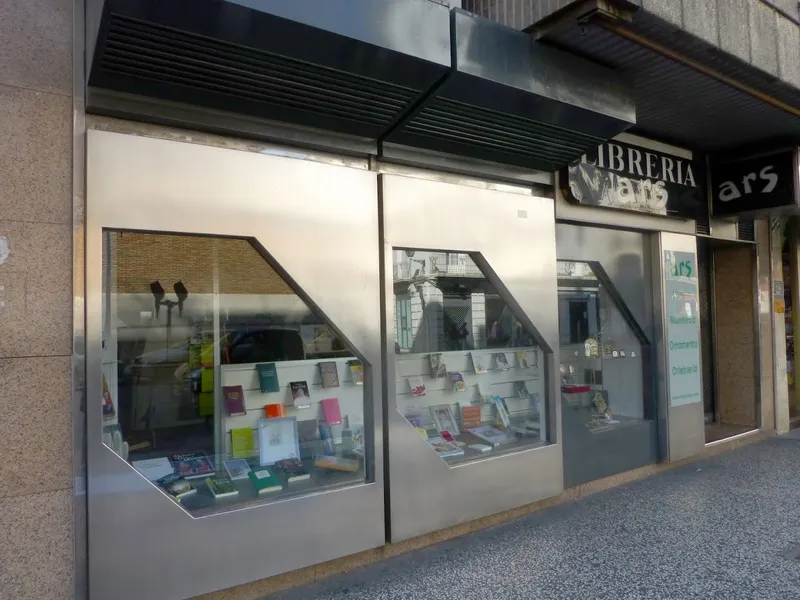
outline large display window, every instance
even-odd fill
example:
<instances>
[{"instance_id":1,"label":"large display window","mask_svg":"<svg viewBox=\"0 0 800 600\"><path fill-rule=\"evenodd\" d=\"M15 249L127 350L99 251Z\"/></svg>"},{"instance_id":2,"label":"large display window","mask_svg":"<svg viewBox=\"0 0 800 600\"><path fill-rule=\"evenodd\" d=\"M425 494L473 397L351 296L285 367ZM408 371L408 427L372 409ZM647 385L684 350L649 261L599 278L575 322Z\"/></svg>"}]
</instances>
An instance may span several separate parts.
<instances>
[{"instance_id":1,"label":"large display window","mask_svg":"<svg viewBox=\"0 0 800 600\"><path fill-rule=\"evenodd\" d=\"M381 304L377 174L363 161L276 148L260 144L202 138L171 130L169 139L93 130L88 132L86 241L86 359L89 585L91 597L125 600L191 598L385 545Z\"/></svg>"},{"instance_id":2,"label":"large display window","mask_svg":"<svg viewBox=\"0 0 800 600\"><path fill-rule=\"evenodd\" d=\"M534 336L521 321L468 252L443 252L407 248L393 250L393 276L395 319L395 357L398 380L396 394L397 408L442 459L452 465L547 443L546 392L542 355Z\"/></svg>"},{"instance_id":3,"label":"large display window","mask_svg":"<svg viewBox=\"0 0 800 600\"><path fill-rule=\"evenodd\" d=\"M559 369L565 486L571 486L608 476L658 461L659 451L652 342L654 313L649 240L643 234L566 225L557 225L559 259L557 263L559 350Z\"/></svg>"},{"instance_id":4,"label":"large display window","mask_svg":"<svg viewBox=\"0 0 800 600\"><path fill-rule=\"evenodd\" d=\"M103 437L106 444L194 517L365 481L364 408L364 364L330 324L314 311L267 261L251 240L223 237L108 231L104 233L103 288L104 292Z\"/></svg>"},{"instance_id":5,"label":"large display window","mask_svg":"<svg viewBox=\"0 0 800 600\"><path fill-rule=\"evenodd\" d=\"M533 197L528 189L471 185L383 173L384 273L386 328L387 415L389 446L389 535L394 542L475 519L558 494L563 488L557 412L558 385L557 364L558 332L554 218L551 199Z\"/></svg>"}]
</instances>

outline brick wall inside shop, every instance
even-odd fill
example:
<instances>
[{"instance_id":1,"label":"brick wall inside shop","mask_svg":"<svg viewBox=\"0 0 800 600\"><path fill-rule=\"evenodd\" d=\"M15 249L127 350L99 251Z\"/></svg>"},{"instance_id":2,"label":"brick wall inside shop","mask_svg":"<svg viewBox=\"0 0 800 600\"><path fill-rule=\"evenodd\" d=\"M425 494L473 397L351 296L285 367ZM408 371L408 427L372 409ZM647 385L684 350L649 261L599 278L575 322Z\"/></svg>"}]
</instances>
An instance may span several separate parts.
<instances>
[{"instance_id":1,"label":"brick wall inside shop","mask_svg":"<svg viewBox=\"0 0 800 600\"><path fill-rule=\"evenodd\" d=\"M112 252L116 252L116 291L121 294L150 293L149 284L158 279L169 295L175 282L182 281L190 293L213 293L215 254L218 262L220 293L233 294L294 294L293 290L267 262L248 240L240 239L177 235L162 235L125 232L113 235Z\"/></svg>"}]
</instances>

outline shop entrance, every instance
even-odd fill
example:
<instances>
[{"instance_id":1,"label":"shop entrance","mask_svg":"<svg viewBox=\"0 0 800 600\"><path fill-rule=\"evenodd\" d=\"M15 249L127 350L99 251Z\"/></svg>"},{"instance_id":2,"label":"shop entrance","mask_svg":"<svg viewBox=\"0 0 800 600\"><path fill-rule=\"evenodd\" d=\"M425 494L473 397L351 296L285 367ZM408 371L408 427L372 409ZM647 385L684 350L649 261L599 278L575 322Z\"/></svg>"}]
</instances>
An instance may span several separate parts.
<instances>
[{"instance_id":1,"label":"shop entrance","mask_svg":"<svg viewBox=\"0 0 800 600\"><path fill-rule=\"evenodd\" d=\"M759 428L757 382L758 366L754 285L755 250L753 245L726 242L698 237L699 302L706 443L711 443Z\"/></svg>"}]
</instances>

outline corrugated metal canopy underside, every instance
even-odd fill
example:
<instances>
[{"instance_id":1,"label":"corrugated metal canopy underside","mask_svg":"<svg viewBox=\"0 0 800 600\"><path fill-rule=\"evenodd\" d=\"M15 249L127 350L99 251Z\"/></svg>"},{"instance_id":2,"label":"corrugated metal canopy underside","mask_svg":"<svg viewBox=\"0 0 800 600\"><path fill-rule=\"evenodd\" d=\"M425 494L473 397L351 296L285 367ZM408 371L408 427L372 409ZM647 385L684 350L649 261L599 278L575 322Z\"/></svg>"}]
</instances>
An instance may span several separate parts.
<instances>
[{"instance_id":1,"label":"corrugated metal canopy underside","mask_svg":"<svg viewBox=\"0 0 800 600\"><path fill-rule=\"evenodd\" d=\"M582 28L575 24L542 38L553 45L591 58L614 68L627 77L632 84L636 104L637 124L633 132L703 151L718 152L777 139L800 138L800 118L663 55L624 38L591 22L587 27ZM688 36L678 34L653 18L637 13L634 23L630 28L639 35L669 48L716 71L766 93L788 104L800 107L800 95L784 84L737 61Z\"/></svg>"}]
</instances>

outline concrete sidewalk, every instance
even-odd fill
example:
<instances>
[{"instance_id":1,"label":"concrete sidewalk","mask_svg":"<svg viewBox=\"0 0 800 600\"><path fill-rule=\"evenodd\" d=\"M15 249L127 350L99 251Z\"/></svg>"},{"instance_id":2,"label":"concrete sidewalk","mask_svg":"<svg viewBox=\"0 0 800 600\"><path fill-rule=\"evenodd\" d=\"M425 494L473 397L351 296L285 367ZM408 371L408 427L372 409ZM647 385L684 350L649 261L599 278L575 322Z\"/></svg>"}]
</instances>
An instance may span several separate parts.
<instances>
[{"instance_id":1,"label":"concrete sidewalk","mask_svg":"<svg viewBox=\"0 0 800 600\"><path fill-rule=\"evenodd\" d=\"M304 587L270 596L270 600L457 600L659 599L800 599L800 560L790 556L795 551L800 558L800 435L791 435L769 440L536 513L526 517Z\"/></svg>"}]
</instances>

